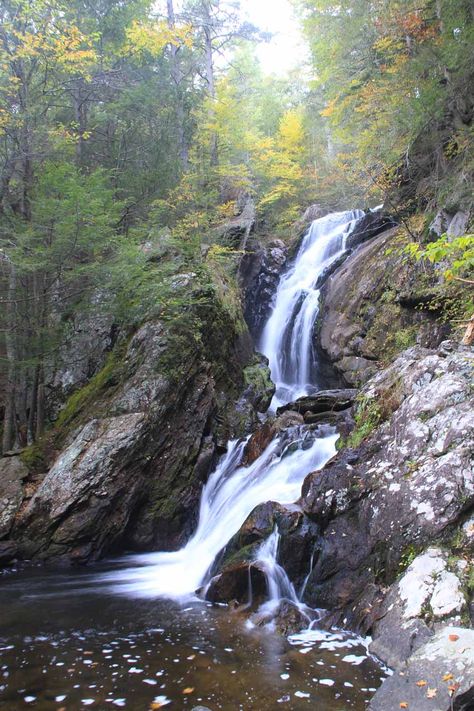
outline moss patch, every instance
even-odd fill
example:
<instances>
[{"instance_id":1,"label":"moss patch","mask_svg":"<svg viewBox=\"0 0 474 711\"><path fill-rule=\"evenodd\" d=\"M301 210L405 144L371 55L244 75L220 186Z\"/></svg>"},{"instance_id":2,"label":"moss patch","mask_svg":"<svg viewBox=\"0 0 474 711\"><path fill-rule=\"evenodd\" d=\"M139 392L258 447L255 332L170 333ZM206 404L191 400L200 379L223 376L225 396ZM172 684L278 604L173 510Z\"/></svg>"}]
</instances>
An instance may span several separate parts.
<instances>
[{"instance_id":1,"label":"moss patch","mask_svg":"<svg viewBox=\"0 0 474 711\"><path fill-rule=\"evenodd\" d=\"M357 401L355 416L355 427L346 442L346 446L354 448L358 447L378 426L383 420L382 412L377 399L360 396Z\"/></svg>"}]
</instances>

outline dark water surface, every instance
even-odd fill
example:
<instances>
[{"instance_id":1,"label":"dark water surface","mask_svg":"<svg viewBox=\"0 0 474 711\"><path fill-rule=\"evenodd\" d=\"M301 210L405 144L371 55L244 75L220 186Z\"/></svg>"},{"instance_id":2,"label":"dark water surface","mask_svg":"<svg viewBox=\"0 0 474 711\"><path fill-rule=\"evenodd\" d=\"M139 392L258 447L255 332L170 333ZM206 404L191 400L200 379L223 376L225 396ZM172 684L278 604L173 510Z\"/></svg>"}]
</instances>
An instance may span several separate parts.
<instances>
[{"instance_id":1,"label":"dark water surface","mask_svg":"<svg viewBox=\"0 0 474 711\"><path fill-rule=\"evenodd\" d=\"M363 710L384 676L383 672L367 653L361 641L343 634L317 633L289 641L265 630L250 628L243 617L226 609L196 602L183 606L169 601L118 597L105 588L98 588L90 572L51 572L38 568L0 575L0 708L7 710L26 709L74 711L81 709L188 709L201 704L216 710L317 709L321 711Z\"/></svg>"}]
</instances>

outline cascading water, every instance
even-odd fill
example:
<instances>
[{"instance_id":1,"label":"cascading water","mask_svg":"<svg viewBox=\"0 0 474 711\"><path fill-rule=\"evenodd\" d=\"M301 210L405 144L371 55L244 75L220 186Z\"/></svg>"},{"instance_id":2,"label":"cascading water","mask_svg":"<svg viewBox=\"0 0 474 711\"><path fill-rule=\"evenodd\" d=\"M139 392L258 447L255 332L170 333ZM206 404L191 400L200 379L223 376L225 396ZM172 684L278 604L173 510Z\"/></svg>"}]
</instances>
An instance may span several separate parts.
<instances>
[{"instance_id":1,"label":"cascading water","mask_svg":"<svg viewBox=\"0 0 474 711\"><path fill-rule=\"evenodd\" d=\"M263 502L270 500L283 504L290 504L299 498L303 481L308 472L321 468L334 454L338 436L333 430L311 442L291 442L291 448L284 448L276 438L250 467L240 466L245 442L231 442L227 452L203 489L197 530L189 542L180 551L148 554L127 558L136 566L101 576L100 581L109 583L113 592L129 595L183 599L195 596L195 591L206 584L214 560L230 539L240 528L254 508ZM364 213L357 211L336 213L315 221L305 237L292 267L280 280L273 312L263 333L263 351L269 358L273 376L278 388L274 403L287 402L311 389L312 332L319 305L318 277L345 251L345 241L355 223ZM270 598L287 597L297 603L297 596L283 569L277 564L278 534L276 530L260 550L259 561L266 567Z\"/></svg>"},{"instance_id":2,"label":"cascading water","mask_svg":"<svg viewBox=\"0 0 474 711\"><path fill-rule=\"evenodd\" d=\"M198 526L194 536L181 551L146 554L127 559L139 566L100 576L100 582L110 582L112 591L143 597L163 597L181 599L193 596L196 590L206 582L206 576L218 553L239 529L253 509L259 504L270 499L282 504L292 503L300 496L302 483L307 473L321 467L333 456L338 435L333 433L314 440L309 448L301 441L301 448L294 451L282 450L278 438L268 446L260 457L249 467L239 466L246 442L231 442L228 451L203 489Z\"/></svg>"},{"instance_id":3,"label":"cascading water","mask_svg":"<svg viewBox=\"0 0 474 711\"><path fill-rule=\"evenodd\" d=\"M268 590L268 596L270 604L277 603L280 599L285 598L296 604L299 602L293 585L289 579L285 571L277 562L280 535L276 527L273 532L259 548L256 559L263 568L267 580Z\"/></svg>"},{"instance_id":4,"label":"cascading water","mask_svg":"<svg viewBox=\"0 0 474 711\"><path fill-rule=\"evenodd\" d=\"M313 330L319 309L320 291L318 287L318 281L327 269L344 254L346 247L346 240L357 222L365 213L360 210L334 213L314 221L303 240L297 255L289 270L281 277L275 298L273 311L264 329L259 349L269 360L273 380L277 386L271 409L275 411L278 406L294 400L315 390L317 386L312 375L314 357L312 344Z\"/></svg>"}]
</instances>

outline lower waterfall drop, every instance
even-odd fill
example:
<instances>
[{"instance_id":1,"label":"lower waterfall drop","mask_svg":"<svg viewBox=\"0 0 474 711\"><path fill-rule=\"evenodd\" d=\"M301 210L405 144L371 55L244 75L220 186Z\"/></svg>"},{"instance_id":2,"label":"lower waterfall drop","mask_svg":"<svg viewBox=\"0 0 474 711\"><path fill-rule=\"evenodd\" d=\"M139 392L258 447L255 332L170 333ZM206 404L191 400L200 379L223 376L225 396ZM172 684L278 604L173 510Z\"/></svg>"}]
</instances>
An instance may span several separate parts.
<instances>
[{"instance_id":1,"label":"lower waterfall drop","mask_svg":"<svg viewBox=\"0 0 474 711\"><path fill-rule=\"evenodd\" d=\"M181 600L193 597L198 589L206 584L211 566L219 553L238 530L255 507L270 499L281 504L290 504L299 498L304 479L308 472L320 469L334 454L338 436L331 428L328 434L315 439L309 447L304 441L283 447L279 439L275 439L252 465L245 467L240 464L246 443L233 441L205 486L202 493L198 525L195 534L183 548L176 552L162 552L126 557L134 566L100 576L98 582L110 584L112 592L140 597L162 597Z\"/></svg>"}]
</instances>

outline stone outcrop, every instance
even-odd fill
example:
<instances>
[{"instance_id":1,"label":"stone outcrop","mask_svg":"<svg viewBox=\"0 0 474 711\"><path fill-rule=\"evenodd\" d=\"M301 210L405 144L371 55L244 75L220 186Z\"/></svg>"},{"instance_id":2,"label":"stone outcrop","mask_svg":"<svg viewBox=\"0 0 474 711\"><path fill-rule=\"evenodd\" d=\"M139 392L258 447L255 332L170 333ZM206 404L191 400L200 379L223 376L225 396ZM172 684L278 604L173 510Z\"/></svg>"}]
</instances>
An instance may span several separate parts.
<instances>
[{"instance_id":1,"label":"stone outcrop","mask_svg":"<svg viewBox=\"0 0 474 711\"><path fill-rule=\"evenodd\" d=\"M467 561L440 548L431 547L416 557L399 579L392 585L380 611L380 618L375 627L374 638L369 650L387 663L392 669L402 669L410 656L432 636L434 626L448 622L458 625L467 610L468 601L465 592L469 583L469 565Z\"/></svg>"},{"instance_id":2,"label":"stone outcrop","mask_svg":"<svg viewBox=\"0 0 474 711\"><path fill-rule=\"evenodd\" d=\"M436 315L427 307L436 294L437 276L420 265L414 265L406 259L402 252L407 238L394 227L359 246L327 280L322 288L322 302L316 340L317 347L328 357L350 386L361 386L376 373L379 367L390 362L397 353L415 342L428 347L436 347L448 333L448 327L436 324Z\"/></svg>"},{"instance_id":3,"label":"stone outcrop","mask_svg":"<svg viewBox=\"0 0 474 711\"><path fill-rule=\"evenodd\" d=\"M474 505L473 459L474 439L473 395L471 387L474 356L471 350L456 347L448 343L436 352L416 347L405 352L388 368L371 380L361 394L355 418L357 427L366 438L357 449L346 449L319 473L308 477L303 488L302 509L322 530L317 560L307 586L306 601L312 605L332 610L336 618L365 631L374 627L385 584L393 581L407 552L415 547L420 549L445 536L462 523L464 514Z\"/></svg>"},{"instance_id":4,"label":"stone outcrop","mask_svg":"<svg viewBox=\"0 0 474 711\"><path fill-rule=\"evenodd\" d=\"M236 205L236 214L229 220L216 228L214 236L218 240L221 245L245 251L249 237L254 228L256 220L256 207L253 199L246 195L241 195Z\"/></svg>"},{"instance_id":5,"label":"stone outcrop","mask_svg":"<svg viewBox=\"0 0 474 711\"><path fill-rule=\"evenodd\" d=\"M403 352L393 364L373 377L361 392L352 411L356 427L337 456L320 471L307 476L298 506L286 509L270 502L257 508L229 544L220 569L263 541L277 524L281 535L278 560L297 587L312 568L306 582L303 600L311 607L327 610L324 624L346 625L363 633L372 632L374 640L373 652L392 665L401 664L432 635L438 621L458 623L473 611L468 582L473 571L463 560L473 554L474 526L465 518L474 506L474 416L472 382L474 352L451 342L445 342L436 351L416 346ZM412 589L416 591L417 604L406 595Z\"/></svg>"},{"instance_id":6,"label":"stone outcrop","mask_svg":"<svg viewBox=\"0 0 474 711\"><path fill-rule=\"evenodd\" d=\"M0 458L0 539L7 537L11 530L17 513L21 505L23 498L23 481L28 478L29 473L27 467L23 464L18 456Z\"/></svg>"},{"instance_id":7,"label":"stone outcrop","mask_svg":"<svg viewBox=\"0 0 474 711\"><path fill-rule=\"evenodd\" d=\"M61 558L75 562L84 562L119 548L146 550L151 548L172 549L180 546L189 536L195 524L202 485L228 438L243 435L256 421L255 407L261 406L268 386L263 362L253 363L251 338L241 322L233 322L217 296L213 302L196 308L199 319L204 324L200 343L175 333L159 321L144 323L126 345L113 373L108 373L97 393L71 413L72 404L43 443L47 456L55 459L47 472L30 476L27 487L15 482L15 518L2 533L7 552L13 549L20 557ZM247 365L258 369L261 377L246 386L243 371ZM190 289L189 280L178 288ZM81 393L72 402L81 403Z\"/></svg>"},{"instance_id":8,"label":"stone outcrop","mask_svg":"<svg viewBox=\"0 0 474 711\"><path fill-rule=\"evenodd\" d=\"M458 237L466 234L470 217L470 213L464 210L459 210L453 214L442 208L436 215L429 227L430 234L437 238L446 233L450 237Z\"/></svg>"},{"instance_id":9,"label":"stone outcrop","mask_svg":"<svg viewBox=\"0 0 474 711\"><path fill-rule=\"evenodd\" d=\"M348 389L323 390L311 395L302 397L295 401L278 408L277 413L279 415L287 411L295 411L306 417L307 413L314 414L321 414L329 412L339 412L345 410L353 405L356 396L358 392L356 389Z\"/></svg>"}]
</instances>

